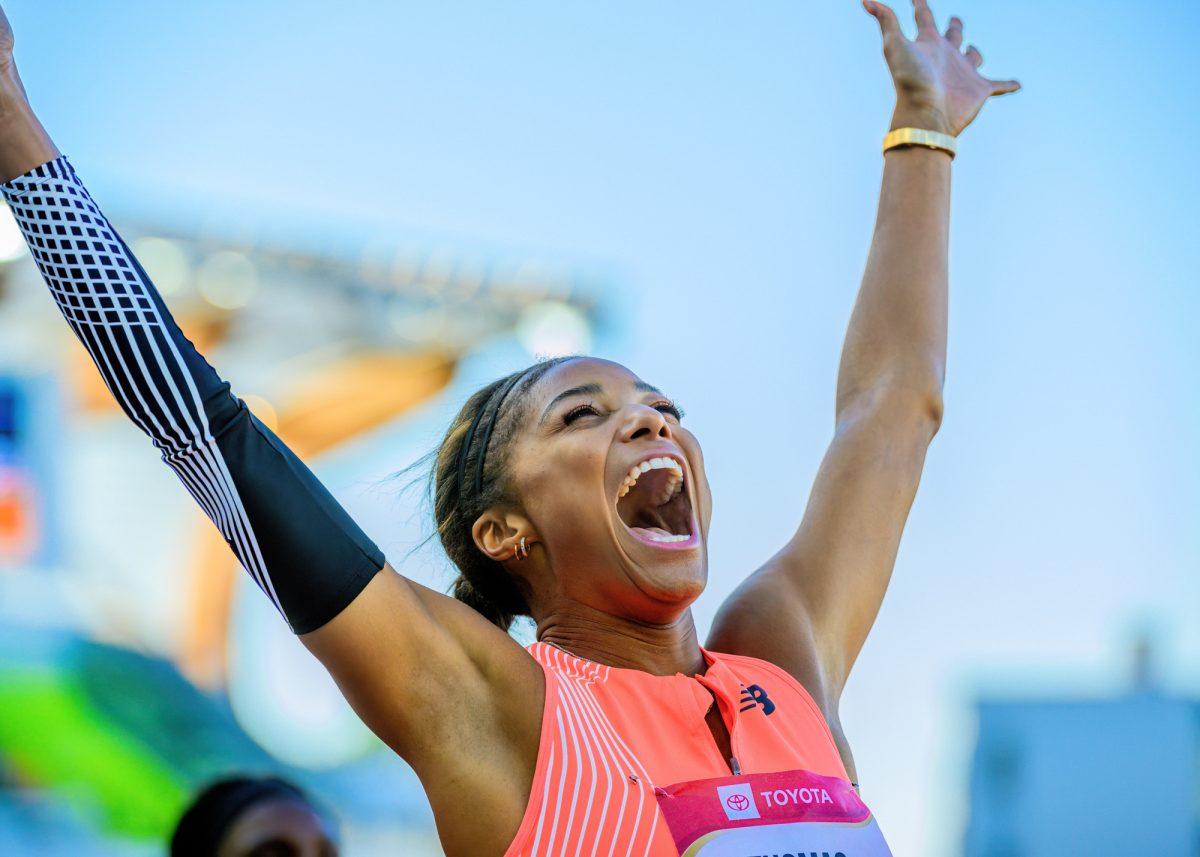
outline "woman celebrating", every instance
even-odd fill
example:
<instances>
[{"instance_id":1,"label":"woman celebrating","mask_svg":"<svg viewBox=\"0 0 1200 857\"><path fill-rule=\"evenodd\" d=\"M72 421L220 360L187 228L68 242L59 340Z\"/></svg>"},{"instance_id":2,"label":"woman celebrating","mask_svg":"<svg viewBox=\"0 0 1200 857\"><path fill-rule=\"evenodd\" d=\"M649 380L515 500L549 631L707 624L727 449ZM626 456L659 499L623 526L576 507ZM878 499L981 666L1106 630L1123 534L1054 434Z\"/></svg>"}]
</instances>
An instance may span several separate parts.
<instances>
[{"instance_id":1,"label":"woman celebrating","mask_svg":"<svg viewBox=\"0 0 1200 857\"><path fill-rule=\"evenodd\" d=\"M147 276L33 115L12 59L12 35L5 20L0 47L0 171L5 195L55 300L127 415L146 433L304 644L323 662L364 722L415 769L427 792L448 855L608 855L889 854L881 833L857 792L853 759L837 718L840 696L884 595L927 449L939 425L945 357L949 191L955 140L990 96L1017 90L1018 83L983 78L977 49L962 50L962 22L953 17L942 34L925 0L914 0L918 37L906 39L891 8L869 0L863 6L879 23L896 93L874 238L844 346L836 395L836 430L796 535L727 599L703 648L689 608L705 587L711 501L700 447L669 398L620 364L581 356L540 363L485 386L469 398L443 438L432 475L437 533L460 573L452 599L399 575L293 454L249 412L179 331ZM522 649L505 631L518 614L534 618L538 642Z\"/></svg>"}]
</instances>

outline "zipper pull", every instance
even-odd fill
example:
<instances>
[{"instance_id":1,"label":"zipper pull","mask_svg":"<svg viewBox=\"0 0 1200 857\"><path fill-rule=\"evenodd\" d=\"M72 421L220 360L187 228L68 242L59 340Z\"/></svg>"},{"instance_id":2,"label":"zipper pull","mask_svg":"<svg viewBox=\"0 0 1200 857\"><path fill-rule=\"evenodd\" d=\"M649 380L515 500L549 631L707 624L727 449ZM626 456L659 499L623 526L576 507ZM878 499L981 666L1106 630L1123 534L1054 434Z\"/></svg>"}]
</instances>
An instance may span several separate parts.
<instances>
[{"instance_id":1,"label":"zipper pull","mask_svg":"<svg viewBox=\"0 0 1200 857\"><path fill-rule=\"evenodd\" d=\"M731 756L729 760L732 773L736 776L741 776L742 772L740 765L736 757Z\"/></svg>"}]
</instances>

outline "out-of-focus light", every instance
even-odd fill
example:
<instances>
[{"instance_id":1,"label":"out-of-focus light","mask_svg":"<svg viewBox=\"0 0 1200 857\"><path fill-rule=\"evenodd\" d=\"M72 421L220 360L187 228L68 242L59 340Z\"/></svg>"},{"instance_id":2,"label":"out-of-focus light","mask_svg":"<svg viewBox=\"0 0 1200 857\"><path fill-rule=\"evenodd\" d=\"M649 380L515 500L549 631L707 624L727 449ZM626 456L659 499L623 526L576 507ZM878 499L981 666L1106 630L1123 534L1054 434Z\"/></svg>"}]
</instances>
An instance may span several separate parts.
<instances>
[{"instance_id":1,"label":"out-of-focus light","mask_svg":"<svg viewBox=\"0 0 1200 857\"><path fill-rule=\"evenodd\" d=\"M38 543L35 514L36 506L36 497L33 484L27 474L16 468L9 468L0 463L0 568L12 564L19 564L28 560L36 548Z\"/></svg>"},{"instance_id":2,"label":"out-of-focus light","mask_svg":"<svg viewBox=\"0 0 1200 857\"><path fill-rule=\"evenodd\" d=\"M249 735L267 751L284 763L308 769L328 769L343 765L372 752L379 744L354 713L322 665L300 646L264 596L251 584L248 574L241 577L230 627L228 692L233 714Z\"/></svg>"},{"instance_id":3,"label":"out-of-focus light","mask_svg":"<svg viewBox=\"0 0 1200 857\"><path fill-rule=\"evenodd\" d=\"M446 333L446 322L444 311L440 309L434 309L414 311L411 307L403 303L397 303L388 313L389 322L396 333L404 340L421 343L439 340Z\"/></svg>"},{"instance_id":4,"label":"out-of-focus light","mask_svg":"<svg viewBox=\"0 0 1200 857\"><path fill-rule=\"evenodd\" d=\"M485 271L483 267L470 262L462 262L456 269L451 291L453 299L460 301L470 300L482 287L485 279Z\"/></svg>"},{"instance_id":5,"label":"out-of-focus light","mask_svg":"<svg viewBox=\"0 0 1200 857\"><path fill-rule=\"evenodd\" d=\"M260 396L252 394L242 394L241 398L253 414L268 428L272 431L278 431L278 413L268 400Z\"/></svg>"},{"instance_id":6,"label":"out-of-focus light","mask_svg":"<svg viewBox=\"0 0 1200 857\"><path fill-rule=\"evenodd\" d=\"M390 258L394 242L378 237L374 237L365 244L360 252L358 273L363 280L372 285L378 285L386 280L389 274Z\"/></svg>"},{"instance_id":7,"label":"out-of-focus light","mask_svg":"<svg viewBox=\"0 0 1200 857\"><path fill-rule=\"evenodd\" d=\"M393 287L402 288L409 286L416 281L420 266L417 253L412 247L405 246L395 250L390 266L390 282Z\"/></svg>"},{"instance_id":8,"label":"out-of-focus light","mask_svg":"<svg viewBox=\"0 0 1200 857\"><path fill-rule=\"evenodd\" d=\"M251 260L241 253L226 250L214 253L205 260L197 275L197 283L201 294L208 302L221 309L233 310L246 306L257 292L258 282L257 270Z\"/></svg>"},{"instance_id":9,"label":"out-of-focus light","mask_svg":"<svg viewBox=\"0 0 1200 857\"><path fill-rule=\"evenodd\" d=\"M22 234L12 214L7 205L0 205L0 263L9 262L21 257L26 251L26 245Z\"/></svg>"},{"instance_id":10,"label":"out-of-focus light","mask_svg":"<svg viewBox=\"0 0 1200 857\"><path fill-rule=\"evenodd\" d=\"M190 271L190 266L185 252L178 242L163 238L146 236L134 241L132 249L139 260L160 292L166 295L178 293L186 287Z\"/></svg>"},{"instance_id":11,"label":"out-of-focus light","mask_svg":"<svg viewBox=\"0 0 1200 857\"><path fill-rule=\"evenodd\" d=\"M591 345L591 331L588 321L579 311L568 305L558 302L539 302L523 311L517 326L517 335L528 352L536 357L553 357L589 352Z\"/></svg>"},{"instance_id":12,"label":"out-of-focus light","mask_svg":"<svg viewBox=\"0 0 1200 857\"><path fill-rule=\"evenodd\" d=\"M434 248L426 256L422 262L417 277L417 284L429 295L437 295L450 281L455 269L455 262L454 255L446 248Z\"/></svg>"}]
</instances>

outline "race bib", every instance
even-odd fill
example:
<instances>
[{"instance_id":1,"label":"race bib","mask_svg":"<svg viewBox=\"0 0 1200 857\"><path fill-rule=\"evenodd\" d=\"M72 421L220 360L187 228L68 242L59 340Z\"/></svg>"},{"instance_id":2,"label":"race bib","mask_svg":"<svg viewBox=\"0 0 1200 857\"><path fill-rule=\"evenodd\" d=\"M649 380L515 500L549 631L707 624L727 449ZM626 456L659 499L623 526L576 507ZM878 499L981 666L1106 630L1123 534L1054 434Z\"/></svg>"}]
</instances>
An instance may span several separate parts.
<instances>
[{"instance_id":1,"label":"race bib","mask_svg":"<svg viewBox=\"0 0 1200 857\"><path fill-rule=\"evenodd\" d=\"M801 770L727 777L684 782L656 789L657 799L681 857L891 857L891 853L871 813L848 781Z\"/></svg>"}]
</instances>

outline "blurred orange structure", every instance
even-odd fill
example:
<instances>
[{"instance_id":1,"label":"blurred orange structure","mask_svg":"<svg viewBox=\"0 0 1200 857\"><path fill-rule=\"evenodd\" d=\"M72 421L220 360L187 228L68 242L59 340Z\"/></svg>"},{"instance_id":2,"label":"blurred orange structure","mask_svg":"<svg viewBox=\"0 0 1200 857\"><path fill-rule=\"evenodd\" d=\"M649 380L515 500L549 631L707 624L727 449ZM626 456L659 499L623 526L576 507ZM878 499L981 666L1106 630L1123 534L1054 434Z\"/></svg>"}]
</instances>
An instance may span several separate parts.
<instances>
[{"instance_id":1,"label":"blurred orange structure","mask_svg":"<svg viewBox=\"0 0 1200 857\"><path fill-rule=\"evenodd\" d=\"M28 559L38 541L38 531L35 500L33 487L20 471L0 465L0 564L15 564Z\"/></svg>"},{"instance_id":2,"label":"blurred orange structure","mask_svg":"<svg viewBox=\"0 0 1200 857\"><path fill-rule=\"evenodd\" d=\"M170 234L133 225L122 225L144 267L162 291L180 328L202 354L209 355L262 422L309 464L342 444L393 421L443 391L451 381L462 356L493 336L527 333L531 322L543 332L570 328L572 320L592 317L597 308L589 284L540 264L480 262L437 247L405 253L376 247L357 261L331 254L195 234ZM212 524L196 509L191 540L183 551L187 582L182 622L169 653L189 680L210 690L221 687L226 677L232 596L239 571L235 558ZM65 372L76 408L89 416L117 415L118 406L83 348L72 340ZM31 507L13 491L0 495L0 557L33 526Z\"/></svg>"}]
</instances>

